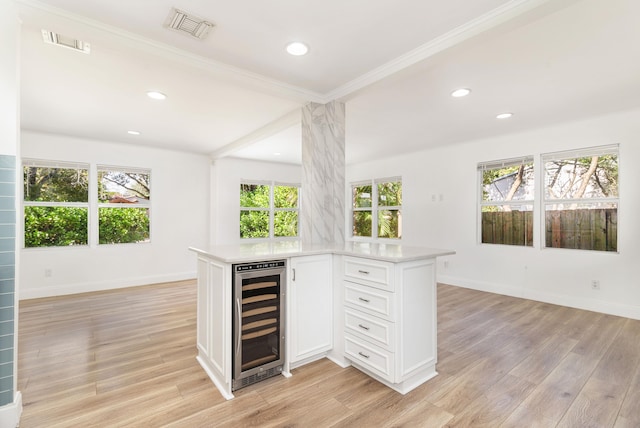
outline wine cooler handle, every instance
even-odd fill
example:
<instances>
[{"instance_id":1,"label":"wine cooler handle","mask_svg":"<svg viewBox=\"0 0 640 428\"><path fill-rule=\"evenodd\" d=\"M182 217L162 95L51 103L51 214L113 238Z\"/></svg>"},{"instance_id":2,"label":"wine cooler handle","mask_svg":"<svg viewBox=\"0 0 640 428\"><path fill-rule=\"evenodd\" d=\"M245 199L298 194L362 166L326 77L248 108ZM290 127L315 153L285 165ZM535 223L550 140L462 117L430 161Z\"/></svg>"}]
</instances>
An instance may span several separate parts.
<instances>
[{"instance_id":1,"label":"wine cooler handle","mask_svg":"<svg viewBox=\"0 0 640 428\"><path fill-rule=\"evenodd\" d=\"M237 329L236 336L237 334L236 340L237 342L235 356L236 354L236 361L241 361L237 358L240 358L239 352L240 354L241 336L241 303L239 298L236 298L236 303L237 309L236 313L237 321Z\"/></svg>"}]
</instances>

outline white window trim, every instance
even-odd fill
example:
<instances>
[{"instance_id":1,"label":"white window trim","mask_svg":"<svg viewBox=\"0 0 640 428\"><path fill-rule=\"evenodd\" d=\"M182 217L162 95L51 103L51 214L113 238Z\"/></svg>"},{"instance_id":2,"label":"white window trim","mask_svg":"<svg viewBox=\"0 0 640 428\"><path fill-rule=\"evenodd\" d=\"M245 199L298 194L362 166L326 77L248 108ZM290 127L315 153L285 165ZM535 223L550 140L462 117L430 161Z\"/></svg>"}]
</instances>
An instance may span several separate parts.
<instances>
[{"instance_id":1,"label":"white window trim","mask_svg":"<svg viewBox=\"0 0 640 428\"><path fill-rule=\"evenodd\" d=\"M152 169L135 167L107 165L103 164L92 165L95 169L95 185L90 189L93 193L92 197L97 208L92 213L95 217L94 225L93 241L92 246L105 247L127 245L137 245L150 244L153 240L153 228L151 200L143 200L144 202L129 205L116 203L104 202L99 202L98 187L99 173L102 171L116 171L126 173L137 173L149 175L149 186L152 187ZM149 220L149 239L146 241L126 243L110 243L100 244L99 239L99 210L102 208L130 209L147 209Z\"/></svg>"},{"instance_id":2,"label":"white window trim","mask_svg":"<svg viewBox=\"0 0 640 428\"><path fill-rule=\"evenodd\" d=\"M621 208L620 197L621 184L619 180L618 185L618 197L596 198L582 198L548 199L546 193L546 172L545 163L549 161L572 159L576 158L609 155L615 154L618 158L618 165L620 165L620 144L610 144L608 145L597 146L554 152L544 153L539 156L540 160L540 188L539 225L541 232L539 235L540 248L544 250L557 251L557 250L587 252L601 254L621 254L620 241L618 241L617 251L606 251L587 249L564 248L548 247L546 244L546 233L543 233L546 227L546 209L547 205L560 204L572 204L595 203L601 202L608 203L615 203L619 220ZM617 237L621 236L620 230L618 226Z\"/></svg>"},{"instance_id":3,"label":"white window trim","mask_svg":"<svg viewBox=\"0 0 640 428\"><path fill-rule=\"evenodd\" d=\"M269 207L243 207L239 205L238 215L243 211L268 211L269 215L269 236L261 238L246 238L238 237L241 243L262 242L275 240L290 241L300 240L301 220L300 210L302 193L301 188L301 184L297 183L275 181L251 180L240 179L240 182L237 188L244 184L251 185L260 185L269 186ZM292 211L297 213L297 225L296 236L290 237L285 237L275 236L275 228L274 226L275 212ZM276 208L274 197L274 186L294 187L298 189L297 208ZM238 233L240 232L239 223L238 224Z\"/></svg>"},{"instance_id":4,"label":"white window trim","mask_svg":"<svg viewBox=\"0 0 640 428\"><path fill-rule=\"evenodd\" d=\"M22 158L21 163L20 177L24 177L24 170L25 167L47 168L68 169L87 169L88 191L87 202L29 201L25 201L24 188L24 178L22 180L20 188L20 200L21 204L19 220L18 222L20 229L20 235L19 240L21 249L28 251L58 250L71 248L76 249L91 248L91 233L92 226L91 201L91 178L92 180L91 166L89 163L61 161L30 158ZM26 247L25 240L25 224L24 220L25 208L30 206L51 207L66 207L87 208L87 244L82 245L64 246L54 246Z\"/></svg>"},{"instance_id":5,"label":"white window trim","mask_svg":"<svg viewBox=\"0 0 640 428\"><path fill-rule=\"evenodd\" d=\"M350 217L348 222L350 234L350 240L355 241L362 241L366 242L377 241L383 241L394 242L401 241L402 237L394 238L378 237L378 214L381 208L378 204L378 192L377 185L381 183L398 182L402 183L402 176L391 176L393 177L376 178L374 179L351 182L349 188L350 202L351 206L350 213ZM372 215L372 236L353 236L353 213L358 211L371 211ZM371 196L371 207L354 207L353 200L353 187L366 186L370 185L372 189ZM383 206L381 210L392 211L402 211L402 205L398 206Z\"/></svg>"},{"instance_id":6,"label":"white window trim","mask_svg":"<svg viewBox=\"0 0 640 428\"><path fill-rule=\"evenodd\" d=\"M538 241L538 235L542 235L538 231L535 222L535 212L537 208L538 196L538 172L539 168L533 155L527 155L525 156L481 162L477 164L477 193L476 238L476 243L480 245L497 246L495 245L517 248L535 248ZM485 243L482 242L482 208L489 206L506 206L516 205L531 205L534 217L532 246ZM534 171L534 186L533 199L526 199L506 201L483 201L483 173L484 171L532 163Z\"/></svg>"},{"instance_id":7,"label":"white window trim","mask_svg":"<svg viewBox=\"0 0 640 428\"><path fill-rule=\"evenodd\" d=\"M533 236L533 246L523 248L533 248L537 246L543 250L587 251L602 254L621 254L620 240L617 251L602 251L547 247L545 230L546 224L546 206L551 204L610 203L615 203L617 207L619 220L621 209L621 201L620 196L622 184L618 182L618 197L594 198L550 199L546 197L546 187L545 177L546 173L545 162L553 160L560 160L599 155L617 155L620 166L620 144L611 144L598 146L539 154L535 156L526 156L478 163L477 183L477 242L482 245L482 226L481 219L483 206L508 205L532 205L534 213ZM482 186L482 172L485 170L505 167L520 164L524 159L526 163L533 162L534 168L534 199L530 199L514 201L490 202L483 201ZM619 227L616 235L621 236ZM522 248L522 246L508 246L516 248ZM491 246L500 244L486 244Z\"/></svg>"},{"instance_id":8,"label":"white window trim","mask_svg":"<svg viewBox=\"0 0 640 428\"><path fill-rule=\"evenodd\" d=\"M98 170L112 170L126 172L148 173L151 177L153 169L136 167L116 166L83 162L76 162L30 158L22 158L21 175L25 167L76 169L86 169L88 173L88 202L56 202L24 201L24 181L20 187L21 217L19 222L20 230L20 245L23 250L32 251L42 251L47 250L64 251L70 249L92 248L134 244L147 244L152 241L153 231L153 223L151 219L152 208L150 200L145 203L132 206L122 206L122 204L98 203ZM66 246L25 247L24 237L25 235L24 210L26 206L76 207L87 208L88 213L87 224L87 231L88 237L86 245ZM109 244L99 244L99 238L98 209L107 208L148 208L150 227L149 234L149 240L144 242Z\"/></svg>"}]
</instances>

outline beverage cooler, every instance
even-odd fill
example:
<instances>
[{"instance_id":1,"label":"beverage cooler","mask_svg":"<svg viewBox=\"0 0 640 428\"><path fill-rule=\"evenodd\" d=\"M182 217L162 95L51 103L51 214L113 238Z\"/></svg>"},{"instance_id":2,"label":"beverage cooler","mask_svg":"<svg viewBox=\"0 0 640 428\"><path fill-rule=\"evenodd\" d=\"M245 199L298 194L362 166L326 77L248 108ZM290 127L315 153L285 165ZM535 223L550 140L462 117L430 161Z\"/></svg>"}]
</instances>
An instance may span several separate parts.
<instances>
[{"instance_id":1,"label":"beverage cooler","mask_svg":"<svg viewBox=\"0 0 640 428\"><path fill-rule=\"evenodd\" d=\"M234 312L233 335L233 377L232 390L236 390L275 375L282 373L284 362L284 294L285 288L286 260L238 264L233 265L233 292Z\"/></svg>"}]
</instances>

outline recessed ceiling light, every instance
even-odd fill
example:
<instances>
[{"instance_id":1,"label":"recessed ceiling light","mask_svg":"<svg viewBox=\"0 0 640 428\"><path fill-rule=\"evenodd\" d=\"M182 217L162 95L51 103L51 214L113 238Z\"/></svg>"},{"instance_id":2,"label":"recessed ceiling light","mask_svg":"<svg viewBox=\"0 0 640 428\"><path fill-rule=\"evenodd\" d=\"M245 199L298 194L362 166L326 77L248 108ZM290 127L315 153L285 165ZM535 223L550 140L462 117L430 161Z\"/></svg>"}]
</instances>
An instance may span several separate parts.
<instances>
[{"instance_id":1,"label":"recessed ceiling light","mask_svg":"<svg viewBox=\"0 0 640 428\"><path fill-rule=\"evenodd\" d=\"M308 51L309 49L307 45L301 42L290 42L286 47L287 52L292 55L296 56L300 56L305 55Z\"/></svg>"},{"instance_id":2,"label":"recessed ceiling light","mask_svg":"<svg viewBox=\"0 0 640 428\"><path fill-rule=\"evenodd\" d=\"M140 135L140 132L138 131L133 130L129 130L128 132L127 130L128 134L133 135Z\"/></svg>"},{"instance_id":3,"label":"recessed ceiling light","mask_svg":"<svg viewBox=\"0 0 640 428\"><path fill-rule=\"evenodd\" d=\"M275 156L279 156L282 154L279 152L274 152L273 155Z\"/></svg>"},{"instance_id":4,"label":"recessed ceiling light","mask_svg":"<svg viewBox=\"0 0 640 428\"><path fill-rule=\"evenodd\" d=\"M467 88L461 88L454 90L451 94L452 97L458 98L466 96L470 94L471 92L471 90Z\"/></svg>"},{"instance_id":5,"label":"recessed ceiling light","mask_svg":"<svg viewBox=\"0 0 640 428\"><path fill-rule=\"evenodd\" d=\"M149 97L156 100L163 100L167 98L167 96L163 93L156 91L149 91L148 93L147 91L148 98Z\"/></svg>"},{"instance_id":6,"label":"recessed ceiling light","mask_svg":"<svg viewBox=\"0 0 640 428\"><path fill-rule=\"evenodd\" d=\"M511 118L513 115L513 113L507 112L499 114L495 117L498 119L504 119Z\"/></svg>"}]
</instances>

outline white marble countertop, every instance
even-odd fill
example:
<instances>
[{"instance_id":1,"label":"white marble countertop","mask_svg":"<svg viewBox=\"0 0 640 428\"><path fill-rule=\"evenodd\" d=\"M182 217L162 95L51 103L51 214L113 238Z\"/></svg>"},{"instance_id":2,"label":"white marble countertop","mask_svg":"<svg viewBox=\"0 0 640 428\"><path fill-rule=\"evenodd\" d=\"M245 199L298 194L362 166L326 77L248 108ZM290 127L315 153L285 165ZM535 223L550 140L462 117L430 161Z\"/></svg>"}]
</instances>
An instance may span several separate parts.
<instances>
[{"instance_id":1,"label":"white marble countertop","mask_svg":"<svg viewBox=\"0 0 640 428\"><path fill-rule=\"evenodd\" d=\"M257 261L266 261L306 255L327 254L327 253L360 257L392 262L402 262L426 259L455 254L453 250L401 245L401 244L357 242L347 242L342 246L312 245L304 244L299 241L276 241L272 242L253 243L213 246L208 249L188 248L192 251L210 258L226 263L239 263Z\"/></svg>"}]
</instances>

